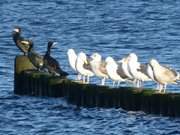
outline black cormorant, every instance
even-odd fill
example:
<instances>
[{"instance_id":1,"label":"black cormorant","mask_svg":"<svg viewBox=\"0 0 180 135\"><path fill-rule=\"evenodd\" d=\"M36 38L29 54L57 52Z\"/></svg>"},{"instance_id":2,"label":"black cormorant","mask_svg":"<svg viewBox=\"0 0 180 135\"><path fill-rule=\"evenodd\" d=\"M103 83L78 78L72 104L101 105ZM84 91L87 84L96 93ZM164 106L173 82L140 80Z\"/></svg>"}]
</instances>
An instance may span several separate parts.
<instances>
[{"instance_id":1,"label":"black cormorant","mask_svg":"<svg viewBox=\"0 0 180 135\"><path fill-rule=\"evenodd\" d=\"M31 43L31 41L27 39L25 39L22 37L21 36L21 28L19 27L15 27L13 30L12 34L13 38L14 41L16 45L24 54L25 55L27 55L29 49L31 45L30 41Z\"/></svg>"},{"instance_id":2,"label":"black cormorant","mask_svg":"<svg viewBox=\"0 0 180 135\"><path fill-rule=\"evenodd\" d=\"M57 60L50 55L51 48L55 45L55 42L49 41L48 44L46 53L44 57L44 67L48 69L48 72L54 74L52 75L63 76L67 76L68 74L67 72L63 71L60 67L60 65Z\"/></svg>"},{"instance_id":3,"label":"black cormorant","mask_svg":"<svg viewBox=\"0 0 180 135\"><path fill-rule=\"evenodd\" d=\"M28 50L28 57L32 64L40 71L42 68L44 64L43 56L40 55L33 50L33 42L32 41L28 42L30 43L30 46Z\"/></svg>"}]
</instances>

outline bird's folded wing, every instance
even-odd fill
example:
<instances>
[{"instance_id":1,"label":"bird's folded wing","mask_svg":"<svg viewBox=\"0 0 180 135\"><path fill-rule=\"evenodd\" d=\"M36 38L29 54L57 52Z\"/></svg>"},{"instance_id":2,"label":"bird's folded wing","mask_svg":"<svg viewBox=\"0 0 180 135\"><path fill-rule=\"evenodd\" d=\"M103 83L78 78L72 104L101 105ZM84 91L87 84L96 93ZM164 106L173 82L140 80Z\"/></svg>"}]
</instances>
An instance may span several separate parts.
<instances>
[{"instance_id":1,"label":"bird's folded wing","mask_svg":"<svg viewBox=\"0 0 180 135\"><path fill-rule=\"evenodd\" d=\"M103 60L100 64L99 69L102 73L107 74L106 66L106 62L104 61Z\"/></svg>"},{"instance_id":2,"label":"bird's folded wing","mask_svg":"<svg viewBox=\"0 0 180 135\"><path fill-rule=\"evenodd\" d=\"M121 77L125 79L126 78L128 78L124 72L122 68L122 63L119 63L118 65L117 72L120 76Z\"/></svg>"}]
</instances>

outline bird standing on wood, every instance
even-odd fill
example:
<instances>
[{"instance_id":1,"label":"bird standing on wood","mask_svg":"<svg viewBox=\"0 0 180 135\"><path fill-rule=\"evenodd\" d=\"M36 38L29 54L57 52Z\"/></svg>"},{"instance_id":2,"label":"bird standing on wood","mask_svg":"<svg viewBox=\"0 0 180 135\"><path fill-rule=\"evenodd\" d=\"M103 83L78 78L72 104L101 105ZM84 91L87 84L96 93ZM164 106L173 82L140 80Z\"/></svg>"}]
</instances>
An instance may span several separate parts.
<instances>
[{"instance_id":1,"label":"bird standing on wood","mask_svg":"<svg viewBox=\"0 0 180 135\"><path fill-rule=\"evenodd\" d=\"M30 43L30 46L28 50L28 57L31 63L40 71L42 68L44 64L43 58L44 57L40 55L33 50L33 42L32 41L28 42Z\"/></svg>"},{"instance_id":2,"label":"bird standing on wood","mask_svg":"<svg viewBox=\"0 0 180 135\"><path fill-rule=\"evenodd\" d=\"M31 43L33 41L26 39L25 40L22 36L21 38L21 28L19 27L15 27L13 30L12 34L13 38L14 41L16 45L24 54L25 55L29 54L28 53L29 47L30 49Z\"/></svg>"},{"instance_id":3,"label":"bird standing on wood","mask_svg":"<svg viewBox=\"0 0 180 135\"><path fill-rule=\"evenodd\" d=\"M79 74L76 68L77 55L74 49L68 49L67 54L70 67L77 73L78 73L77 76L77 80L81 80L82 78L80 77L82 77L80 73Z\"/></svg>"},{"instance_id":4,"label":"bird standing on wood","mask_svg":"<svg viewBox=\"0 0 180 135\"><path fill-rule=\"evenodd\" d=\"M46 54L45 53L43 60L44 58L44 67L47 68L48 72L54 75L61 76L67 76L68 74L68 73L62 70L60 66L60 65L56 59L51 56L51 49L52 49L55 44L56 46L56 42L50 41L48 43Z\"/></svg>"},{"instance_id":5,"label":"bird standing on wood","mask_svg":"<svg viewBox=\"0 0 180 135\"><path fill-rule=\"evenodd\" d=\"M86 55L84 52L80 52L77 57L76 64L76 68L80 75L81 74L83 77L83 83L89 83L90 79L88 78L94 76L94 73L92 72L90 64ZM86 79L87 76L87 81Z\"/></svg>"},{"instance_id":6,"label":"bird standing on wood","mask_svg":"<svg viewBox=\"0 0 180 135\"><path fill-rule=\"evenodd\" d=\"M179 81L179 75L180 77L179 73L172 69L171 68L160 65L160 63L155 59L151 59L149 63L152 68L154 76L154 80L159 83L159 92L163 91L165 93L166 88L167 84L177 84L178 79Z\"/></svg>"},{"instance_id":7,"label":"bird standing on wood","mask_svg":"<svg viewBox=\"0 0 180 135\"><path fill-rule=\"evenodd\" d=\"M150 81L151 80L146 74L146 65L140 64L140 62L138 62L138 58L136 54L134 53L130 53L128 57L129 57L128 68L130 73L136 81L136 85L137 87L141 87L142 86L142 82L146 81Z\"/></svg>"},{"instance_id":8,"label":"bird standing on wood","mask_svg":"<svg viewBox=\"0 0 180 135\"><path fill-rule=\"evenodd\" d=\"M91 59L90 63L92 70L93 71L95 75L101 78L102 78L101 83L101 85L105 85L105 80L109 78L106 68L106 62L102 60L102 59L101 55L97 53L93 53L91 56L92 61Z\"/></svg>"},{"instance_id":9,"label":"bird standing on wood","mask_svg":"<svg viewBox=\"0 0 180 135\"><path fill-rule=\"evenodd\" d=\"M112 57L108 56L105 60L105 61L107 64L106 63L106 68L108 75L110 78L111 79L113 80L113 87L114 87L116 82L118 82L117 84L117 88L119 86L120 82L125 81L126 77L127 78L124 73L123 71L122 73L122 68L119 62L118 64Z\"/></svg>"}]
</instances>

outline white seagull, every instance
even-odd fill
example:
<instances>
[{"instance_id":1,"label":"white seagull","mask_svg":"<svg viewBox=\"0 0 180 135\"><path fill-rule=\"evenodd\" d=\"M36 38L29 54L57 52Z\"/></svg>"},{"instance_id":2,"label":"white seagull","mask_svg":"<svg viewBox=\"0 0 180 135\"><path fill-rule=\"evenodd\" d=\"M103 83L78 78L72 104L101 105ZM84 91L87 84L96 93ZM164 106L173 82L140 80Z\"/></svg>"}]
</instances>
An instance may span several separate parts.
<instances>
[{"instance_id":1,"label":"white seagull","mask_svg":"<svg viewBox=\"0 0 180 135\"><path fill-rule=\"evenodd\" d=\"M149 64L150 64L153 70L154 77L155 81L159 83L159 91L160 93L163 89L164 92L164 94L167 86L167 84L177 84L176 80L177 82L180 78L180 77L179 73L172 69L171 69L168 67L163 66L159 64L159 62L155 59L151 59Z\"/></svg>"},{"instance_id":2,"label":"white seagull","mask_svg":"<svg viewBox=\"0 0 180 135\"><path fill-rule=\"evenodd\" d=\"M136 54L134 53L130 53L129 56L128 68L130 73L133 77L133 78L137 80L137 87L140 87L142 82L145 81L150 81L151 79L147 76L146 71L146 65L141 64L138 62L138 58Z\"/></svg>"},{"instance_id":3,"label":"white seagull","mask_svg":"<svg viewBox=\"0 0 180 135\"><path fill-rule=\"evenodd\" d=\"M122 73L123 71L125 78L126 76L126 81L133 84L133 86L136 82L136 81L132 75L131 74L128 68L129 58L129 56L122 58L119 62L118 60L118 64L120 64L122 69Z\"/></svg>"},{"instance_id":4,"label":"white seagull","mask_svg":"<svg viewBox=\"0 0 180 135\"><path fill-rule=\"evenodd\" d=\"M146 70L147 74L147 76L155 82L157 83L156 91L157 90L159 90L159 84L155 79L155 78L152 66L148 63L147 66Z\"/></svg>"},{"instance_id":5,"label":"white seagull","mask_svg":"<svg viewBox=\"0 0 180 135\"><path fill-rule=\"evenodd\" d=\"M132 75L130 73L128 68L129 56L123 58L119 61L117 62L122 64L122 69L125 74L128 78L128 79L133 80L134 79Z\"/></svg>"},{"instance_id":6,"label":"white seagull","mask_svg":"<svg viewBox=\"0 0 180 135\"><path fill-rule=\"evenodd\" d=\"M91 56L92 61L91 59L90 63L92 70L96 76L100 77L101 79L102 77L101 85L105 85L105 81L108 77L108 75L105 67L106 65L107 64L103 61L102 60L101 55L97 53L93 53Z\"/></svg>"},{"instance_id":7,"label":"white seagull","mask_svg":"<svg viewBox=\"0 0 180 135\"><path fill-rule=\"evenodd\" d=\"M113 86L115 86L115 83L118 82L117 87L119 86L120 82L125 81L125 78L127 78L127 76L124 76L124 72L122 72L122 66L121 64L117 64L117 63L113 58L109 56L110 57L107 57L105 61L107 64L106 63L106 68L108 75L110 78L111 79L113 80Z\"/></svg>"},{"instance_id":8,"label":"white seagull","mask_svg":"<svg viewBox=\"0 0 180 135\"><path fill-rule=\"evenodd\" d=\"M75 49L68 49L67 53L68 57L68 60L71 67L75 72L77 72L76 65L77 55L74 50ZM77 80L81 80L81 76L79 73L77 76Z\"/></svg>"},{"instance_id":9,"label":"white seagull","mask_svg":"<svg viewBox=\"0 0 180 135\"><path fill-rule=\"evenodd\" d=\"M91 69L90 64L87 59L87 57L85 53L81 52L80 52L77 57L76 64L76 68L79 73L83 76L83 83L89 83L89 77L95 76L94 75L94 74ZM86 78L87 76L87 80L86 82Z\"/></svg>"}]
</instances>

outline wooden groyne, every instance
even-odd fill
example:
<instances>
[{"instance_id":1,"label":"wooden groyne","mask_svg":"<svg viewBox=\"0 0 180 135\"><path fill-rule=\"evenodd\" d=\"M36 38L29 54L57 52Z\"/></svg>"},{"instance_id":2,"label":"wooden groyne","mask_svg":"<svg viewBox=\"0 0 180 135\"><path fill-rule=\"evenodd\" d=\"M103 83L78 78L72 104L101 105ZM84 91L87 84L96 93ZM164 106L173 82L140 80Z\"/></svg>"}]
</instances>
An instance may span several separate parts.
<instances>
[{"instance_id":1,"label":"wooden groyne","mask_svg":"<svg viewBox=\"0 0 180 135\"><path fill-rule=\"evenodd\" d=\"M26 56L17 56L15 59L15 64L14 87L14 93L21 95L39 96L58 97L65 97L69 103L79 106L89 107L118 108L122 108L126 110L137 111L143 111L147 113L156 114L166 116L180 117L180 93L168 93L162 94L158 93L154 90L144 89L140 89L129 87L110 88L106 86L98 86L94 84L83 84L66 79L65 78L55 77L47 73L36 71Z\"/></svg>"}]
</instances>

